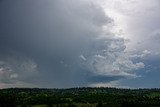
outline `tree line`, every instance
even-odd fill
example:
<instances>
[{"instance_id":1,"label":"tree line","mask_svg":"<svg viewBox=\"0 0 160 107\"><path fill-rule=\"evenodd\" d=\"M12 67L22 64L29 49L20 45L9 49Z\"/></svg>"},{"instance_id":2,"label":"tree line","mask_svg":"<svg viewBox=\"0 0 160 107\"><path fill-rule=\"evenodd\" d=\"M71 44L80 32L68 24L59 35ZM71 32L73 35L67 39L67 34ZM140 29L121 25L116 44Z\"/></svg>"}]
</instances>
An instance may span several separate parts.
<instances>
[{"instance_id":1,"label":"tree line","mask_svg":"<svg viewBox=\"0 0 160 107\"><path fill-rule=\"evenodd\" d=\"M60 89L49 89L29 88L19 88L1 89L0 92L0 107L33 107L36 105L45 105L48 107L52 107L55 105L58 107L95 107L145 107L152 107L152 106L156 107L160 106L160 89L127 89L107 88L102 88L104 87L98 88L83 87L81 88Z\"/></svg>"}]
</instances>

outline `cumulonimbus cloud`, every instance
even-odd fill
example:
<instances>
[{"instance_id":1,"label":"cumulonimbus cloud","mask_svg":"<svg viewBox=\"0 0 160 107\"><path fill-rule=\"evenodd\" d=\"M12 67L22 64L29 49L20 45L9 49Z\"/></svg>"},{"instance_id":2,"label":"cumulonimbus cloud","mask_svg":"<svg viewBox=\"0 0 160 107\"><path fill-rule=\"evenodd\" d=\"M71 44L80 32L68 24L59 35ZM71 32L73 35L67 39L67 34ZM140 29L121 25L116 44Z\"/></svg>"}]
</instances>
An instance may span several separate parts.
<instances>
[{"instance_id":1,"label":"cumulonimbus cloud","mask_svg":"<svg viewBox=\"0 0 160 107\"><path fill-rule=\"evenodd\" d=\"M78 0L76 1L72 0L68 1L62 0L35 0L19 1L20 0L11 1L7 0L1 3L0 12L5 13L0 19L3 24L0 25L1 30L0 41L1 54L0 61L5 61L4 57L6 53L11 52L7 50L15 51L24 55L21 58L20 63L17 58L12 58L12 56L6 56L9 58L8 62L11 66L10 71L6 71L4 67L0 67L0 72L6 72L4 73L11 76L9 77L5 77L2 79L11 81L16 80L21 82L19 83L27 83L31 82L41 87L64 87L85 86L99 82L108 82L128 77L136 77L134 70L145 67L142 62L138 62L134 63L125 52L126 47L125 44L125 39L118 37L110 31L114 22L110 17L108 17L100 6L90 1ZM29 78L25 78L26 72L34 71L36 69L39 73L33 74L37 80L29 80ZM28 77L32 77L32 73L28 73ZM104 26L109 26L105 30ZM4 12L1 11L8 7ZM10 61L16 62L14 63L10 63ZM13 54L16 56L19 54ZM7 16L8 20L5 19Z\"/></svg>"}]
</instances>

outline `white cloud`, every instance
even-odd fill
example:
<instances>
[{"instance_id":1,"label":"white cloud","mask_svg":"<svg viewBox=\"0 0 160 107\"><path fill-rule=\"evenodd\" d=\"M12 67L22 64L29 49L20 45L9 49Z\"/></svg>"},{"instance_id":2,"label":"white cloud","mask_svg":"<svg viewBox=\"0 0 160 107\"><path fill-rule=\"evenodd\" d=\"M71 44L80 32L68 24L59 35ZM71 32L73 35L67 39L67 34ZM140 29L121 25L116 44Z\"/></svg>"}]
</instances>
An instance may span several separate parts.
<instances>
[{"instance_id":1,"label":"white cloud","mask_svg":"<svg viewBox=\"0 0 160 107\"><path fill-rule=\"evenodd\" d=\"M94 73L99 75L114 76L131 77L135 77L137 76L135 71L139 69L144 68L144 66L145 66L143 62L139 62L133 63L132 59L130 58L130 54L125 52L126 46L125 48L125 43L123 38L115 38L109 39L106 37L104 42L101 41L101 45L100 46L102 45L106 48L102 48L102 51L101 49L96 52L91 51L91 53L95 53L88 56L90 57L86 57L86 62L85 64L90 71ZM144 51L143 54L147 54L149 53L148 51ZM107 36L109 36L108 34Z\"/></svg>"},{"instance_id":2,"label":"white cloud","mask_svg":"<svg viewBox=\"0 0 160 107\"><path fill-rule=\"evenodd\" d=\"M86 61L86 58L82 55L79 56L82 60Z\"/></svg>"},{"instance_id":3,"label":"white cloud","mask_svg":"<svg viewBox=\"0 0 160 107\"><path fill-rule=\"evenodd\" d=\"M159 32L160 31L156 30L160 28L159 21L160 16L159 12L160 8L160 4L159 0L145 0L145 2L142 0L111 0L113 1L107 0L99 0L100 3L105 10L106 14L108 14L113 18L115 23L114 30L115 33L119 33L121 36L130 40L126 46L127 48L125 49L129 51L135 49L136 49L136 52L143 51L144 49L152 51L151 52L151 53L155 53L160 52L159 47L158 49L159 45L160 39L158 39ZM154 35L152 34L157 35L154 40L150 38ZM151 55L154 56L154 54Z\"/></svg>"},{"instance_id":4,"label":"white cloud","mask_svg":"<svg viewBox=\"0 0 160 107\"><path fill-rule=\"evenodd\" d=\"M10 77L11 79L15 79L18 78L18 74L14 73L15 74L11 74Z\"/></svg>"},{"instance_id":5,"label":"white cloud","mask_svg":"<svg viewBox=\"0 0 160 107\"><path fill-rule=\"evenodd\" d=\"M154 53L152 53L148 50L144 50L142 53L138 54L134 54L134 53L129 56L132 58L139 58L143 59L147 57L148 56L150 56Z\"/></svg>"}]
</instances>

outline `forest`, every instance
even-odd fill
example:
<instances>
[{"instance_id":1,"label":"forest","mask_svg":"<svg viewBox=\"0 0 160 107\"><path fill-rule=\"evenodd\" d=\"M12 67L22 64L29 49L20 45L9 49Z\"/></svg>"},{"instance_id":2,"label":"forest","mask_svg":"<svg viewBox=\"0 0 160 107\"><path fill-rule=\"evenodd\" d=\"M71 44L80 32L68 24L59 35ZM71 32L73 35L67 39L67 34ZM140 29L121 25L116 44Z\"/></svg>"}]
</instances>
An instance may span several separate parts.
<instances>
[{"instance_id":1,"label":"forest","mask_svg":"<svg viewBox=\"0 0 160 107\"><path fill-rule=\"evenodd\" d=\"M59 89L51 89L31 88L16 88L0 89L0 107L160 107L160 89L128 89L108 88L102 88L104 87L96 88L86 87L82 87L80 88Z\"/></svg>"}]
</instances>

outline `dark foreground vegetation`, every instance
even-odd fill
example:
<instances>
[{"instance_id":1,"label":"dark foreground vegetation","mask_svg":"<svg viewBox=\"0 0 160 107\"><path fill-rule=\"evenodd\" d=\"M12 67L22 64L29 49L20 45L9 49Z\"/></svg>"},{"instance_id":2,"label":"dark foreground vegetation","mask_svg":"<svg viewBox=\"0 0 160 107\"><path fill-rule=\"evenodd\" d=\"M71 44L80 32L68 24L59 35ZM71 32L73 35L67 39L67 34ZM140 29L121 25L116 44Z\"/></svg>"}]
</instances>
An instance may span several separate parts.
<instances>
[{"instance_id":1,"label":"dark foreground vegetation","mask_svg":"<svg viewBox=\"0 0 160 107\"><path fill-rule=\"evenodd\" d=\"M12 88L8 89L1 89L0 92L0 107L160 107L160 89L126 89L106 88L81 88L61 89L41 89L35 88L31 89L27 88Z\"/></svg>"}]
</instances>

